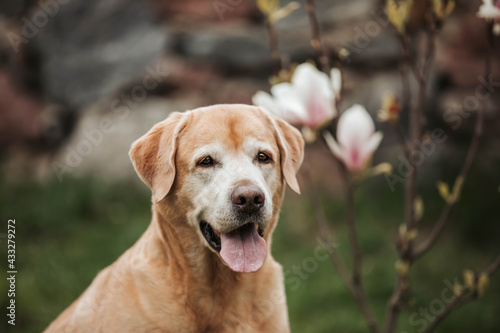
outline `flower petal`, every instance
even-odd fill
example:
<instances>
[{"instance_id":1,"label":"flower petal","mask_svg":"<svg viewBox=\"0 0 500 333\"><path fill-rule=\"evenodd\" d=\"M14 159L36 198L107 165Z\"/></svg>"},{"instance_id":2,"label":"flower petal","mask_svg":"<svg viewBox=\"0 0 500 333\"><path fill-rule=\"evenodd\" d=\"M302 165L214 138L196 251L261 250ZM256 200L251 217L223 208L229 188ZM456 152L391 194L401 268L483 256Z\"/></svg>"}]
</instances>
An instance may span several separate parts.
<instances>
[{"instance_id":1,"label":"flower petal","mask_svg":"<svg viewBox=\"0 0 500 333\"><path fill-rule=\"evenodd\" d=\"M383 137L383 136L382 132L375 132L371 137L365 144L362 148L361 152L360 153L360 159L363 161L362 164L365 165L367 161L371 158L373 154L378 147Z\"/></svg>"},{"instance_id":2,"label":"flower petal","mask_svg":"<svg viewBox=\"0 0 500 333\"><path fill-rule=\"evenodd\" d=\"M483 4L480 7L478 11L477 16L485 19L492 19L499 20L500 18L500 8L494 5L492 0L483 0Z\"/></svg>"},{"instance_id":3,"label":"flower petal","mask_svg":"<svg viewBox=\"0 0 500 333\"><path fill-rule=\"evenodd\" d=\"M322 127L326 123L330 121L334 117L335 113L333 102L328 99L321 98L321 97L314 94L309 95L309 96L305 106L307 110L308 114L306 125L313 129Z\"/></svg>"},{"instance_id":4,"label":"flower petal","mask_svg":"<svg viewBox=\"0 0 500 333\"><path fill-rule=\"evenodd\" d=\"M332 68L330 75L331 85L336 99L339 99L342 85L342 81L341 72L338 68Z\"/></svg>"},{"instance_id":5,"label":"flower petal","mask_svg":"<svg viewBox=\"0 0 500 333\"><path fill-rule=\"evenodd\" d=\"M292 79L292 83L283 83L277 84L271 87L271 95L261 92L254 95L253 100L254 104L262 106L266 108L271 112L286 120L294 125L302 127L307 126L313 131L321 127L332 119L337 113L334 101L334 94L330 80L327 74L320 72L314 65L305 63L298 66L295 71ZM336 87L340 85L340 72L338 70L332 71Z\"/></svg>"},{"instance_id":6,"label":"flower petal","mask_svg":"<svg viewBox=\"0 0 500 333\"><path fill-rule=\"evenodd\" d=\"M343 161L344 159L344 154L341 147L339 146L333 137L330 132L324 131L323 136L331 152L337 157Z\"/></svg>"},{"instance_id":7,"label":"flower petal","mask_svg":"<svg viewBox=\"0 0 500 333\"><path fill-rule=\"evenodd\" d=\"M351 170L359 170L363 169L370 155L368 153L373 151L380 141L379 134L376 135L378 142L374 139L372 140L375 126L371 117L363 106L355 104L341 115L337 126L337 140L342 148L345 165Z\"/></svg>"},{"instance_id":8,"label":"flower petal","mask_svg":"<svg viewBox=\"0 0 500 333\"><path fill-rule=\"evenodd\" d=\"M302 124L307 122L307 111L304 105L298 96L295 87L289 83L281 83L275 85L271 87L271 92L274 97L283 119L288 121L293 124Z\"/></svg>"},{"instance_id":9,"label":"flower petal","mask_svg":"<svg viewBox=\"0 0 500 333\"><path fill-rule=\"evenodd\" d=\"M281 117L279 108L271 95L263 91L257 91L252 98L252 103L255 105L260 106L266 109L273 114Z\"/></svg>"},{"instance_id":10,"label":"flower petal","mask_svg":"<svg viewBox=\"0 0 500 333\"><path fill-rule=\"evenodd\" d=\"M328 76L316 69L312 64L305 63L298 66L292 79L292 83L295 88L296 94L302 102L307 112L306 125L314 129L320 127L334 117L336 113L334 106L333 93L330 85Z\"/></svg>"},{"instance_id":11,"label":"flower petal","mask_svg":"<svg viewBox=\"0 0 500 333\"><path fill-rule=\"evenodd\" d=\"M292 84L299 90L306 92L316 89L324 96L328 98L332 98L333 96L328 76L324 73L318 70L316 67L309 63L304 63L297 66L292 79Z\"/></svg>"},{"instance_id":12,"label":"flower petal","mask_svg":"<svg viewBox=\"0 0 500 333\"><path fill-rule=\"evenodd\" d=\"M351 149L358 148L368 141L374 132L374 124L372 118L363 106L356 104L341 114L337 127L337 138L340 145L347 149Z\"/></svg>"}]
</instances>

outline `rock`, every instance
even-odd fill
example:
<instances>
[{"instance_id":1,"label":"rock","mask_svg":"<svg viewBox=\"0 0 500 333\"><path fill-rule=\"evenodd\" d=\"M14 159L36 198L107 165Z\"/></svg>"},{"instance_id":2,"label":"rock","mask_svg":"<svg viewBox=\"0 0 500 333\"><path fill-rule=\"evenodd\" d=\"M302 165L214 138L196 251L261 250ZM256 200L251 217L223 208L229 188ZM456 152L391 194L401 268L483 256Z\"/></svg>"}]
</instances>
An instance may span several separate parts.
<instances>
[{"instance_id":1,"label":"rock","mask_svg":"<svg viewBox=\"0 0 500 333\"><path fill-rule=\"evenodd\" d=\"M223 72L233 74L238 74L269 75L271 68L271 57L267 42L267 35L264 27L251 25L235 29L230 29L226 26L208 26L204 29L186 30L182 31L177 37L176 51L189 59L199 61L205 61L216 66Z\"/></svg>"},{"instance_id":2,"label":"rock","mask_svg":"<svg viewBox=\"0 0 500 333\"><path fill-rule=\"evenodd\" d=\"M38 32L28 45L40 58L40 81L43 92L49 100L56 101L72 108L79 109L116 89L120 85L143 72L152 61L163 53L167 43L167 39L159 24L155 23L143 2L128 0L112 0L108 1L88 0L74 0L65 4L61 4L57 11ZM28 19L43 9L35 6L33 15L28 15Z\"/></svg>"},{"instance_id":3,"label":"rock","mask_svg":"<svg viewBox=\"0 0 500 333\"><path fill-rule=\"evenodd\" d=\"M453 84L459 87L474 87L479 83L478 79L480 75L484 77L485 57L487 50L487 44L485 24L472 13L466 16L451 20L444 27L440 40L441 46L438 50L436 62L441 66L442 70L448 73ZM500 68L500 47L499 43L495 42L491 57L493 73L499 73L498 68Z\"/></svg>"},{"instance_id":4,"label":"rock","mask_svg":"<svg viewBox=\"0 0 500 333\"><path fill-rule=\"evenodd\" d=\"M27 149L32 153L55 150L69 135L73 127L75 121L74 116L68 109L56 104L46 104L37 95L33 94L15 80L8 72L0 71L0 90L2 93L0 96L0 148L9 148L8 152L21 148Z\"/></svg>"},{"instance_id":5,"label":"rock","mask_svg":"<svg viewBox=\"0 0 500 333\"><path fill-rule=\"evenodd\" d=\"M16 83L8 73L0 71L0 104L0 147L5 147L10 145L15 146L32 142L37 140L41 135L42 129L38 118L43 108L42 101L31 95Z\"/></svg>"},{"instance_id":6,"label":"rock","mask_svg":"<svg viewBox=\"0 0 500 333\"><path fill-rule=\"evenodd\" d=\"M255 6L254 1L240 0L171 0L167 1L161 0L149 0L157 15L166 21L176 20L180 22L214 22L223 23L238 20L248 20L254 18L258 14Z\"/></svg>"},{"instance_id":7,"label":"rock","mask_svg":"<svg viewBox=\"0 0 500 333\"><path fill-rule=\"evenodd\" d=\"M82 113L82 117L71 138L59 151L51 163L51 168L54 175L61 181L70 176L80 176L90 173L107 179L136 178L135 173L129 158L128 152L132 143L148 131L155 124L164 119L173 111L183 111L204 105L196 96L187 97L176 101L163 98L149 98L133 107L122 107L109 112L112 99L103 100L91 106Z\"/></svg>"}]
</instances>

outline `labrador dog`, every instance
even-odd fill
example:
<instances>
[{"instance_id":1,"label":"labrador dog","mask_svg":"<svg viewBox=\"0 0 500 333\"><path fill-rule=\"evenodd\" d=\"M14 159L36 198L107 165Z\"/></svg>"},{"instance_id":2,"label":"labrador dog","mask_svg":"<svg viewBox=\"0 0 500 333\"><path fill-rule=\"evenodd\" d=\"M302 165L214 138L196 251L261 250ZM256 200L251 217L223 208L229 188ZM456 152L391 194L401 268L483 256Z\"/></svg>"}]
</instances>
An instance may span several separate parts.
<instances>
[{"instance_id":1,"label":"labrador dog","mask_svg":"<svg viewBox=\"0 0 500 333\"><path fill-rule=\"evenodd\" d=\"M140 239L114 263L99 273L87 290L48 327L45 332L107 332L232 333L259 332L280 333L289 331L282 267L270 256L271 236L277 222L286 184L299 193L296 174L303 160L304 142L299 131L284 121L269 114L261 108L244 105L216 105L182 113L173 113L132 144L130 155L136 171L142 180L152 191L153 203L151 224Z\"/></svg>"}]
</instances>

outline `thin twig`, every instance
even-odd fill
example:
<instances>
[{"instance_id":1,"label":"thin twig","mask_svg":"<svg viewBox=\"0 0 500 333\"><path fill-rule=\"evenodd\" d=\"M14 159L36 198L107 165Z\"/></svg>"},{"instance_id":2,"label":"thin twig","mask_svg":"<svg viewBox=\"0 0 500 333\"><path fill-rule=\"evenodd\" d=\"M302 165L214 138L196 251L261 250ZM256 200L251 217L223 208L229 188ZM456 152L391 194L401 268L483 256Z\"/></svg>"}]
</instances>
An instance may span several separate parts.
<instances>
[{"instance_id":1,"label":"thin twig","mask_svg":"<svg viewBox=\"0 0 500 333\"><path fill-rule=\"evenodd\" d=\"M308 197L313 208L317 224L320 237L324 245L328 247L328 252L331 260L335 268L338 272L341 278L348 288L350 292L354 295L354 291L350 282L350 276L343 260L336 249L332 245L332 240L330 230L328 226L328 221L324 213L318 191L312 180L309 169L307 167L303 167L301 171L304 177L310 195Z\"/></svg>"},{"instance_id":2,"label":"thin twig","mask_svg":"<svg viewBox=\"0 0 500 333\"><path fill-rule=\"evenodd\" d=\"M457 296L449 303L445 307L440 313L436 315L435 319L428 325L426 329L423 333L430 333L453 311L464 305L473 301L479 297L477 290L466 296L468 290L464 289L461 294ZM493 262L490 266L477 276L486 275L489 277L499 268L500 264L500 256L498 256Z\"/></svg>"},{"instance_id":3,"label":"thin twig","mask_svg":"<svg viewBox=\"0 0 500 333\"><path fill-rule=\"evenodd\" d=\"M417 80L422 80L424 79L423 74L419 69L419 67L417 63L413 57L411 53L411 50L410 41L406 35L404 35L400 34L396 29L395 32L399 38L402 48L403 58L407 63L409 68L411 69Z\"/></svg>"},{"instance_id":4,"label":"thin twig","mask_svg":"<svg viewBox=\"0 0 500 333\"><path fill-rule=\"evenodd\" d=\"M416 189L418 169L418 164L410 157L414 156L418 149L424 123L424 112L428 73L433 58L434 48L432 43L434 32L429 33L429 46L421 70L416 61L411 55L410 42L407 36L398 33L401 44L403 56L407 65L412 71L418 83L418 95L417 104L410 101L409 116L409 126L411 146L409 150L405 152L411 169L411 173L406 183L405 190L405 219L407 232L410 232L415 226L416 220L415 218L414 205L416 197ZM403 298L409 290L410 286L410 280L408 274L402 274L398 272L396 284L393 293L387 305L385 332L392 333L396 330L398 316L403 306ZM412 261L412 240L405 240L405 244L399 248L399 255L400 261L410 265Z\"/></svg>"},{"instance_id":5,"label":"thin twig","mask_svg":"<svg viewBox=\"0 0 500 333\"><path fill-rule=\"evenodd\" d=\"M278 39L277 33L274 25L268 17L265 22L266 23L266 27L268 31L268 36L269 46L273 63L273 75L279 76L280 70L283 68L282 65L281 55L279 50Z\"/></svg>"},{"instance_id":6,"label":"thin twig","mask_svg":"<svg viewBox=\"0 0 500 333\"><path fill-rule=\"evenodd\" d=\"M483 273L488 274L488 276L491 276L500 266L500 254L494 261Z\"/></svg>"},{"instance_id":7,"label":"thin twig","mask_svg":"<svg viewBox=\"0 0 500 333\"><path fill-rule=\"evenodd\" d=\"M427 80L427 73L420 71L418 67L413 67L413 71L417 79L418 85L418 96L417 103L412 103L410 110L409 124L411 143L411 147L408 161L412 169L410 176L406 184L406 197L405 219L408 232L413 229L415 223L414 204L416 193L416 185L418 169L418 165L411 157L416 153L419 148L419 143L421 139L423 124L424 110L426 94ZM428 66L427 63L431 61L432 57L428 54L423 65L424 69ZM404 44L404 48L408 48L408 44ZM416 62L412 63L416 66ZM405 51L409 53L409 50Z\"/></svg>"},{"instance_id":8,"label":"thin twig","mask_svg":"<svg viewBox=\"0 0 500 333\"><path fill-rule=\"evenodd\" d=\"M477 113L474 131L474 135L468 150L465 162L456 181L463 185L470 171L473 162L476 156L483 130L483 115L486 102L478 109ZM431 248L439 237L447 222L454 206L458 198L454 198L448 201L441 214L439 219L429 235L421 245L416 249L412 255L413 259L419 258ZM491 72L491 53L493 49L493 42L492 23L488 23L488 49L485 64L485 77L488 78Z\"/></svg>"},{"instance_id":9,"label":"thin twig","mask_svg":"<svg viewBox=\"0 0 500 333\"><path fill-rule=\"evenodd\" d=\"M346 219L351 250L353 257L353 263L352 280L355 285L361 285L361 268L362 260L361 251L359 243L359 239L356 228L355 224L354 209L354 201L352 183L351 176L348 171L343 167L343 176L346 199Z\"/></svg>"},{"instance_id":10,"label":"thin twig","mask_svg":"<svg viewBox=\"0 0 500 333\"><path fill-rule=\"evenodd\" d=\"M410 89L411 89L409 76L409 72L407 63L404 61L400 64L400 68L402 83L403 101L403 105L407 104L408 110L409 108L410 101L411 97L411 94Z\"/></svg>"},{"instance_id":11,"label":"thin twig","mask_svg":"<svg viewBox=\"0 0 500 333\"><path fill-rule=\"evenodd\" d=\"M401 124L398 119L390 123L394 129L396 133L402 149L407 159L411 158L410 157L410 147L404 135L404 133Z\"/></svg>"},{"instance_id":12,"label":"thin twig","mask_svg":"<svg viewBox=\"0 0 500 333\"><path fill-rule=\"evenodd\" d=\"M397 322L397 318L402 308L401 299L402 301L403 296L406 292L408 284L406 279L399 274L398 274L395 288L393 293L387 305L386 318L386 325L385 332L392 332L395 330Z\"/></svg>"},{"instance_id":13,"label":"thin twig","mask_svg":"<svg viewBox=\"0 0 500 333\"><path fill-rule=\"evenodd\" d=\"M424 333L429 333L433 331L451 311L457 309L462 306L466 304L464 301L464 296L465 295L461 294L457 296L455 296L455 297L452 301L445 306L445 307L439 314L435 316L434 320L428 325L426 331L425 329Z\"/></svg>"},{"instance_id":14,"label":"thin twig","mask_svg":"<svg viewBox=\"0 0 500 333\"><path fill-rule=\"evenodd\" d=\"M402 108L410 109L411 99L410 84L407 61L405 59L399 66L401 74L402 86L403 97L402 102ZM408 160L410 157L410 153L411 149L406 138L402 127L400 121L400 117L396 117L398 118L389 122L396 134L400 144L401 148L405 155Z\"/></svg>"},{"instance_id":15,"label":"thin twig","mask_svg":"<svg viewBox=\"0 0 500 333\"><path fill-rule=\"evenodd\" d=\"M311 44L315 52L317 53L319 62L323 72L330 76L330 64L328 55L323 44L321 40L321 34L319 24L316 13L315 4L315 0L306 0L306 9L308 14L312 32Z\"/></svg>"},{"instance_id":16,"label":"thin twig","mask_svg":"<svg viewBox=\"0 0 500 333\"><path fill-rule=\"evenodd\" d=\"M410 67L418 83L419 93L417 103L411 102L409 82L404 84L407 96L410 100L408 101L410 105L409 110L409 127L411 147L407 153L408 161L411 167L412 171L406 183L405 196L405 219L408 232L414 227L414 202L416 195L417 165L411 158L417 150L421 134L422 122L420 118L423 113L426 85L426 77L411 54L411 49L410 42L407 36L398 33L398 35L402 49L403 57L406 63L405 70ZM432 58L428 55L425 60L429 62ZM402 73L403 77L405 73Z\"/></svg>"},{"instance_id":17,"label":"thin twig","mask_svg":"<svg viewBox=\"0 0 500 333\"><path fill-rule=\"evenodd\" d=\"M355 230L354 213L354 204L353 199L352 186L349 186L346 208L350 242L353 255L353 276L350 275L342 259L336 250L329 251L332 262L360 308L371 333L379 333L379 328L365 292L361 283L361 254L359 246L359 241ZM328 222L321 204L320 198L318 193L312 182L309 172L305 167L304 173L310 186L310 199L314 208L320 234L327 241L331 243L330 232L328 226ZM334 159L343 172L343 179L348 183L350 183L348 172L339 160L334 157ZM324 143L324 146L328 149L325 141L319 140Z\"/></svg>"},{"instance_id":18,"label":"thin twig","mask_svg":"<svg viewBox=\"0 0 500 333\"><path fill-rule=\"evenodd\" d=\"M436 36L437 30L436 32L435 28L431 28L428 34L427 46L427 50L425 58L426 60L424 64L423 65L422 74L423 72L423 77L428 77L431 67L432 61L434 57L436 44Z\"/></svg>"},{"instance_id":19,"label":"thin twig","mask_svg":"<svg viewBox=\"0 0 500 333\"><path fill-rule=\"evenodd\" d=\"M362 265L362 257L358 234L356 229L354 211L355 213L353 186L351 176L348 170L344 166L342 167L343 173L343 177L346 195L346 220L351 250L353 257L352 282L353 288L355 292L354 296L363 312L369 328L371 332L379 332L378 326L362 285L362 277L361 273Z\"/></svg>"},{"instance_id":20,"label":"thin twig","mask_svg":"<svg viewBox=\"0 0 500 333\"><path fill-rule=\"evenodd\" d=\"M308 167L305 165L301 170L307 184L310 195L309 196L312 205L314 209L314 213L316 217L319 234L321 239L329 244L331 241L331 236L329 228L327 219L322 208L321 201L319 194L314 184Z\"/></svg>"}]
</instances>

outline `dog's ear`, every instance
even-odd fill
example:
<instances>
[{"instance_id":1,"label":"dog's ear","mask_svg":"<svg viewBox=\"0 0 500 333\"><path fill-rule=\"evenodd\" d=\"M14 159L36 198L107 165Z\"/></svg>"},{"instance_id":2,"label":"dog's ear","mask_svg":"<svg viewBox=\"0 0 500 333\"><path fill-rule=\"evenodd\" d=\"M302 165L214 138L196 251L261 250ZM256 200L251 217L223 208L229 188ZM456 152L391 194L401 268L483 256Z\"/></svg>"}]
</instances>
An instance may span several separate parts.
<instances>
[{"instance_id":1,"label":"dog's ear","mask_svg":"<svg viewBox=\"0 0 500 333\"><path fill-rule=\"evenodd\" d=\"M296 177L296 175L302 163L304 155L304 141L300 131L283 120L277 117L271 116L276 128L277 136L277 142L280 150L282 171L285 179L290 188L297 193L300 194L300 189Z\"/></svg>"},{"instance_id":2,"label":"dog's ear","mask_svg":"<svg viewBox=\"0 0 500 333\"><path fill-rule=\"evenodd\" d=\"M157 124L147 133L133 143L129 152L130 157L137 173L143 182L152 190L154 203L162 201L169 192L174 182L176 173L175 160L178 139L179 135L186 125L187 121L187 115L179 112L173 112L167 119Z\"/></svg>"}]
</instances>

